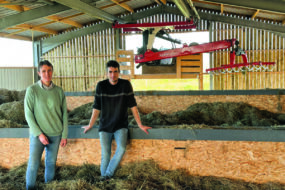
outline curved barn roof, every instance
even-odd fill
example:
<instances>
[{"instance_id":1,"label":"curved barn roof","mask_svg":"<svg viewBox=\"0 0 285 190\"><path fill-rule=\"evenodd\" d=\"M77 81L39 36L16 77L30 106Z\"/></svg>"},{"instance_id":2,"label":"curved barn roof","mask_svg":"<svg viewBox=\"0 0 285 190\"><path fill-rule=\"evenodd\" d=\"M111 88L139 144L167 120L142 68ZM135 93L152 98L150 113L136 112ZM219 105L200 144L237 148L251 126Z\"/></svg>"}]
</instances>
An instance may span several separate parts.
<instances>
[{"instance_id":1,"label":"curved barn roof","mask_svg":"<svg viewBox=\"0 0 285 190\"><path fill-rule=\"evenodd\" d=\"M255 27L285 34L285 1L281 0L273 0L269 1L265 0L238 0L180 0L90 0L0 0L0 37L14 38L16 39L33 40L45 37L54 36L72 30L85 27L91 24L101 22L112 23L116 21L120 23L127 23L132 22L131 17L126 18L126 15L135 15L144 11L151 12L148 8L155 6L160 8L164 11L169 11L164 7L170 7L189 19L193 17L209 20L247 26ZM233 13L247 19L240 20L231 16ZM210 11L215 14L209 14Z\"/></svg>"}]
</instances>

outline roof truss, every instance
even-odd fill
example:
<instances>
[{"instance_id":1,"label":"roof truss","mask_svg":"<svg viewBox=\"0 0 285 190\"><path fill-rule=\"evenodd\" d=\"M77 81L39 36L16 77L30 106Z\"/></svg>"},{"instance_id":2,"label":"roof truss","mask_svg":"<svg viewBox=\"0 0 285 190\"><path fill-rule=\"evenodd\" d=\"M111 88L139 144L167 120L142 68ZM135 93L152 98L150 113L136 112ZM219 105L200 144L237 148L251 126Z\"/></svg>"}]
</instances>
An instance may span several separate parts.
<instances>
[{"instance_id":1,"label":"roof truss","mask_svg":"<svg viewBox=\"0 0 285 190\"><path fill-rule=\"evenodd\" d=\"M18 29L18 31L6 34L3 35L3 37L13 36L14 35L23 32L27 30L37 31L46 33L51 34L58 34L58 32L57 31L45 28L43 28L44 25L48 25L53 23L58 22L64 23L79 28L83 27L83 25L77 22L71 20L69 19L81 15L85 13L80 13L78 14L63 18L56 15L53 15L46 17L45 18L52 21L53 22L49 22L39 25L35 26L28 24L21 24L17 25L12 28L7 28L10 29L14 29L12 30ZM30 10L28 7L20 5L7 5L6 8L20 12L22 12ZM4 3L7 1L0 0L0 3Z\"/></svg>"},{"instance_id":2,"label":"roof truss","mask_svg":"<svg viewBox=\"0 0 285 190\"><path fill-rule=\"evenodd\" d=\"M50 16L67 10L72 9L70 8L60 4L55 3L54 5L48 5L34 9L22 12L9 16L5 17L0 19L0 31L1 31L7 28L13 27L20 24L24 24L25 23L36 19Z\"/></svg>"},{"instance_id":3,"label":"roof truss","mask_svg":"<svg viewBox=\"0 0 285 190\"><path fill-rule=\"evenodd\" d=\"M111 1L125 9L128 10L128 11L133 13L135 11L133 9L126 4L121 2L118 0L111 0Z\"/></svg>"},{"instance_id":4,"label":"roof truss","mask_svg":"<svg viewBox=\"0 0 285 190\"><path fill-rule=\"evenodd\" d=\"M198 13L202 19L211 21L222 22L241 26L257 28L258 29L268 30L276 33L280 35L285 35L285 26L255 21L242 19L220 15L212 14L198 11ZM86 35L102 30L113 27L111 23L103 23L81 29L80 30L72 31L63 35L59 35L49 38L42 40L42 53L48 52L51 49L71 39L81 36ZM175 7L165 6L160 6L155 8L133 14L123 17L126 22L134 22L140 19L144 18L158 14L168 13L173 14L182 15L179 9Z\"/></svg>"},{"instance_id":5,"label":"roof truss","mask_svg":"<svg viewBox=\"0 0 285 190\"><path fill-rule=\"evenodd\" d=\"M199 1L212 2L226 5L243 7L255 9L266 10L272 12L285 13L285 1L283 0L269 0L271 1L265 0L196 0L194 1Z\"/></svg>"},{"instance_id":6,"label":"roof truss","mask_svg":"<svg viewBox=\"0 0 285 190\"><path fill-rule=\"evenodd\" d=\"M69 7L75 10L77 10L84 13L99 19L103 20L107 22L112 23L115 21L117 21L121 23L127 23L122 19L117 17L102 10L84 2L76 0L53 0L61 4Z\"/></svg>"}]
</instances>

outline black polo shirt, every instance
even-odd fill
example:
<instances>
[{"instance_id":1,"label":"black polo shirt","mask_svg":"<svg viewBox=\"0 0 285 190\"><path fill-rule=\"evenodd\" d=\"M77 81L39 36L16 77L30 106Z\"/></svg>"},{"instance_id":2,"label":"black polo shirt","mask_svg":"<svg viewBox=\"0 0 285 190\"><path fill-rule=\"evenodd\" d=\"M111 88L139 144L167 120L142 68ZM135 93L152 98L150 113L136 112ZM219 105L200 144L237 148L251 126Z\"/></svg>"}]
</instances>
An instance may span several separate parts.
<instances>
[{"instance_id":1,"label":"black polo shirt","mask_svg":"<svg viewBox=\"0 0 285 190\"><path fill-rule=\"evenodd\" d=\"M127 110L137 105L136 101L134 97L133 89L131 84L128 80L120 79L119 77L117 85L111 85L108 79L101 81L97 84L94 103L93 106L94 109L100 110L100 118L99 131L109 132L112 133L119 129L124 128L128 128L128 114Z\"/></svg>"}]
</instances>

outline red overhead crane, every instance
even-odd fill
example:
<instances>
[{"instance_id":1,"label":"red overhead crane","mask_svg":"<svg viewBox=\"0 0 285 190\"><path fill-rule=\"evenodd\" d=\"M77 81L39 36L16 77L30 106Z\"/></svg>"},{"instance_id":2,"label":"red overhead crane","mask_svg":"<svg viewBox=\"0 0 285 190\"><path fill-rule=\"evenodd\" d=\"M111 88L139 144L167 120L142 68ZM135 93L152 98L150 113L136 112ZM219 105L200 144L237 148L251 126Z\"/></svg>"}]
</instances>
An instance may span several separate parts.
<instances>
[{"instance_id":1,"label":"red overhead crane","mask_svg":"<svg viewBox=\"0 0 285 190\"><path fill-rule=\"evenodd\" d=\"M249 63L247 57L246 52L242 50L239 46L239 42L235 39L231 39L223 40L207 43L191 46L184 44L182 48L178 48L156 52L151 51L153 41L146 42L152 35L152 38L157 35L160 30L195 28L195 23L191 20L192 21L176 22L154 23L145 23L125 24L121 24L115 23L112 28L123 28L123 32L130 31L149 31L143 36L147 38L143 40L146 47L144 47L144 53L139 55L135 55L135 62L140 64L149 63L154 62L152 61L160 60L182 56L203 53L212 52L225 49L231 48L230 57L230 63L226 65L222 65L218 67L206 69L207 72L219 73L230 72L228 73L234 72L245 71L245 67L249 71L256 71L263 70L261 71L269 70L270 72L269 66L274 65L276 62L257 62ZM243 63L235 63L236 56L242 56ZM169 37L164 39L174 42L178 42Z\"/></svg>"}]
</instances>

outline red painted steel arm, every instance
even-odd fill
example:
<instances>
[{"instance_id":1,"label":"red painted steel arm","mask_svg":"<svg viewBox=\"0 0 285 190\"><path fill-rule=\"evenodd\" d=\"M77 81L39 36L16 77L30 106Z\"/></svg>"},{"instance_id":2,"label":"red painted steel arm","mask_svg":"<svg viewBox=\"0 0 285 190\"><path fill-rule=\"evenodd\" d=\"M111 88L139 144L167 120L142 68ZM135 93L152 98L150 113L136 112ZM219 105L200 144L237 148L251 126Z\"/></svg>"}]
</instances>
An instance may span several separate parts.
<instances>
[{"instance_id":1,"label":"red painted steel arm","mask_svg":"<svg viewBox=\"0 0 285 190\"><path fill-rule=\"evenodd\" d=\"M173 30L174 28L174 30L179 29L193 29L197 27L194 25L182 25L180 26L174 26ZM123 28L123 32L130 32L143 31L143 26L140 30L140 28L135 28L131 27L129 28ZM171 30L169 29L161 29L164 30Z\"/></svg>"},{"instance_id":2,"label":"red painted steel arm","mask_svg":"<svg viewBox=\"0 0 285 190\"><path fill-rule=\"evenodd\" d=\"M135 62L138 63L149 62L151 61L164 59L182 56L195 54L209 52L225 49L232 47L235 45L236 39L227 39L229 40L225 40L207 43L194 46L189 46L185 45L184 47L175 49L168 50L157 52L152 52L151 50L147 50L144 55L136 55L135 58Z\"/></svg>"},{"instance_id":3,"label":"red painted steel arm","mask_svg":"<svg viewBox=\"0 0 285 190\"><path fill-rule=\"evenodd\" d=\"M126 24L122 24L114 23L112 27L113 28L137 28L142 27L149 28L156 27L173 26L179 26L190 25L194 25L193 19L189 21L173 22L169 22L153 23L142 23Z\"/></svg>"}]
</instances>

